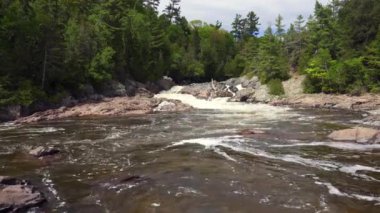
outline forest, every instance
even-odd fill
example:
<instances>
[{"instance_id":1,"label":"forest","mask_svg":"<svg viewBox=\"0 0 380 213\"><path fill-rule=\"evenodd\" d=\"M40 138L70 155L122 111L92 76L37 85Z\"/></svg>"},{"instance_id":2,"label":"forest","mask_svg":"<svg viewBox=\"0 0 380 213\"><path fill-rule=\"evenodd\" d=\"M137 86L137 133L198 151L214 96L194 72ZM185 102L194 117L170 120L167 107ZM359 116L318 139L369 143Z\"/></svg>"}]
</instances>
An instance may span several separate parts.
<instances>
[{"instance_id":1,"label":"forest","mask_svg":"<svg viewBox=\"0 0 380 213\"><path fill-rule=\"evenodd\" d=\"M144 82L154 81L164 76L170 76L178 83L208 81L212 79L220 80L245 75L258 75L261 82L276 85L289 78L292 73L306 74L307 78L304 83L305 93L345 93L356 95L368 92L380 93L380 0L334 0L326 6L316 1L314 12L309 18L300 16L289 26L285 26L282 16L274 17L274 26L263 26L254 10L246 14L237 14L232 24L232 32L224 31L222 22L208 23L198 20L187 20L181 13L180 0L172 0L164 11L158 11L160 0L0 0L0 105L18 104L27 106L38 100L56 101L68 94L75 97L88 83L96 89L111 80L123 83L128 79Z\"/></svg>"}]
</instances>

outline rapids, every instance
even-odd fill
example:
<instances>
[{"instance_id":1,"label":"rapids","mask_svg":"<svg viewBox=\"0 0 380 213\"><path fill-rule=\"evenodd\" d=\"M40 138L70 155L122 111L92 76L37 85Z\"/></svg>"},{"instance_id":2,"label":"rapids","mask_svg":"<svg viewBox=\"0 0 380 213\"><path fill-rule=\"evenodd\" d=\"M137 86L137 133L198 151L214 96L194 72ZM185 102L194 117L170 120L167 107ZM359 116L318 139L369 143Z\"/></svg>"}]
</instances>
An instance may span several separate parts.
<instances>
[{"instance_id":1,"label":"rapids","mask_svg":"<svg viewBox=\"0 0 380 213\"><path fill-rule=\"evenodd\" d=\"M155 97L179 100L194 107L194 111L183 113L159 113L136 117L122 117L67 119L22 126L8 125L0 125L0 175L21 176L29 179L38 186L44 189L49 201L44 207L45 211L70 212L270 212L361 212L365 213L380 212L380 146L328 142L325 136L333 130L353 126L355 121L361 118L361 114L343 111L311 110L295 109L258 104L229 103L226 99L200 100L190 95L179 94L180 86ZM20 150L40 145L45 146L56 146L64 152L64 159L46 164L26 158ZM243 137L237 133L245 129L263 130L267 133L258 137ZM117 179L128 177L123 183Z\"/></svg>"}]
</instances>

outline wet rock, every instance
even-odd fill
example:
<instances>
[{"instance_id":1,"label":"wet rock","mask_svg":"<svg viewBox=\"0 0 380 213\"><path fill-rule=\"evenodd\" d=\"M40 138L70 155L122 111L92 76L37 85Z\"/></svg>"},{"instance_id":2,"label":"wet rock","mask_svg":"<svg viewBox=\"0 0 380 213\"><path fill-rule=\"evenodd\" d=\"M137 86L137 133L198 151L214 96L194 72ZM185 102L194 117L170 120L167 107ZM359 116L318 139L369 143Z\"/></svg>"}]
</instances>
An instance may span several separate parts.
<instances>
[{"instance_id":1,"label":"wet rock","mask_svg":"<svg viewBox=\"0 0 380 213\"><path fill-rule=\"evenodd\" d=\"M329 138L335 141L342 141L351 142L371 144L374 143L380 143L380 131L375 129L359 127L357 127L350 129L346 129L332 132L328 137Z\"/></svg>"},{"instance_id":2,"label":"wet rock","mask_svg":"<svg viewBox=\"0 0 380 213\"><path fill-rule=\"evenodd\" d=\"M26 181L13 178L9 177L0 176L0 212L25 212L30 208L39 206L46 201L46 200L42 193L38 191L31 185Z\"/></svg>"},{"instance_id":3,"label":"wet rock","mask_svg":"<svg viewBox=\"0 0 380 213\"><path fill-rule=\"evenodd\" d=\"M136 81L128 79L128 80L125 81L125 86L127 95L131 97L136 95L137 90L140 88L145 88L145 85Z\"/></svg>"},{"instance_id":4,"label":"wet rock","mask_svg":"<svg viewBox=\"0 0 380 213\"><path fill-rule=\"evenodd\" d=\"M181 90L181 93L185 94L189 94L201 99L207 99L210 97L212 90L210 83L204 83L200 84L194 84L186 86Z\"/></svg>"},{"instance_id":5,"label":"wet rock","mask_svg":"<svg viewBox=\"0 0 380 213\"><path fill-rule=\"evenodd\" d=\"M240 135L244 136L248 136L259 135L264 134L267 132L260 130L248 129L244 129L246 130L243 130L237 133Z\"/></svg>"},{"instance_id":6,"label":"wet rock","mask_svg":"<svg viewBox=\"0 0 380 213\"><path fill-rule=\"evenodd\" d=\"M135 96L139 97L148 98L152 98L154 97L154 93L153 93L150 91L144 88L138 88L136 91Z\"/></svg>"},{"instance_id":7,"label":"wet rock","mask_svg":"<svg viewBox=\"0 0 380 213\"><path fill-rule=\"evenodd\" d=\"M37 158L42 158L46 157L53 156L60 153L60 150L57 149L52 147L44 147L40 146L38 147L33 149L29 151L29 154Z\"/></svg>"},{"instance_id":8,"label":"wet rock","mask_svg":"<svg viewBox=\"0 0 380 213\"><path fill-rule=\"evenodd\" d=\"M157 112L180 112L187 111L191 109L192 109L192 107L188 105L181 103L183 102L177 101L163 101L152 111Z\"/></svg>"},{"instance_id":9,"label":"wet rock","mask_svg":"<svg viewBox=\"0 0 380 213\"><path fill-rule=\"evenodd\" d=\"M380 115L369 115L369 116L363 119L362 122L363 124L371 126L380 126Z\"/></svg>"},{"instance_id":10,"label":"wet rock","mask_svg":"<svg viewBox=\"0 0 380 213\"><path fill-rule=\"evenodd\" d=\"M168 90L172 88L172 87L176 85L172 78L166 76L165 75L162 79L158 80L156 84L157 84L160 90Z\"/></svg>"},{"instance_id":11,"label":"wet rock","mask_svg":"<svg viewBox=\"0 0 380 213\"><path fill-rule=\"evenodd\" d=\"M0 107L0 122L12 121L13 120L18 119L21 115L21 106L19 105L9 105L11 106Z\"/></svg>"},{"instance_id":12,"label":"wet rock","mask_svg":"<svg viewBox=\"0 0 380 213\"><path fill-rule=\"evenodd\" d=\"M118 97L125 96L127 93L126 89L124 85L116 81L112 81L105 82L102 86L99 92L107 97Z\"/></svg>"},{"instance_id":13,"label":"wet rock","mask_svg":"<svg viewBox=\"0 0 380 213\"><path fill-rule=\"evenodd\" d=\"M229 100L232 102L254 102L255 100L255 90L251 88L243 89L237 92L235 96Z\"/></svg>"},{"instance_id":14,"label":"wet rock","mask_svg":"<svg viewBox=\"0 0 380 213\"><path fill-rule=\"evenodd\" d=\"M154 82L147 82L145 85L145 89L152 93L152 94L156 94L160 92L161 90L159 86L159 85Z\"/></svg>"}]
</instances>

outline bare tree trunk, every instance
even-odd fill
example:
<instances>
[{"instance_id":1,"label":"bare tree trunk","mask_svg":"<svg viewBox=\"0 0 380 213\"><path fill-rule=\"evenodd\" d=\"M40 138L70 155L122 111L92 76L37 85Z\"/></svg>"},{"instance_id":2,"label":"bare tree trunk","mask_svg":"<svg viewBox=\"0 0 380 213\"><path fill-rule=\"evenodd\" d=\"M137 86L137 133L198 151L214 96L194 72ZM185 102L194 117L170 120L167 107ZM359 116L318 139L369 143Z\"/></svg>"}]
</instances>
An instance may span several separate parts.
<instances>
[{"instance_id":1,"label":"bare tree trunk","mask_svg":"<svg viewBox=\"0 0 380 213\"><path fill-rule=\"evenodd\" d=\"M46 77L46 73L47 61L47 48L45 47L44 59L43 68L42 79L42 83L41 88L44 89Z\"/></svg>"}]
</instances>

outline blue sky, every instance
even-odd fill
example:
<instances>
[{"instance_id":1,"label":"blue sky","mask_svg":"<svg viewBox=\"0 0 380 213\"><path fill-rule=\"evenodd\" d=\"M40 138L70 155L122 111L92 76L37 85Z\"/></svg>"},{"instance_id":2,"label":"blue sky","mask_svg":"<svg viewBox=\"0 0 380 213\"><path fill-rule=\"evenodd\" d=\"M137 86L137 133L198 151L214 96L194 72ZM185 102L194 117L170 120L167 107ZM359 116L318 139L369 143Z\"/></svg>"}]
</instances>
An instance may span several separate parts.
<instances>
[{"instance_id":1,"label":"blue sky","mask_svg":"<svg viewBox=\"0 0 380 213\"><path fill-rule=\"evenodd\" d=\"M215 23L219 19L223 24L223 28L230 30L230 26L234 18L236 13L245 15L250 11L254 11L260 18L260 31L262 31L270 25L273 25L276 17L280 14L284 17L284 22L287 26L294 21L299 14L303 15L306 18L313 13L314 6L316 0L182 0L181 5L182 13L189 21L198 19L210 23ZM160 11L168 4L169 0L161 0ZM319 0L319 2L326 4L331 0Z\"/></svg>"}]
</instances>

